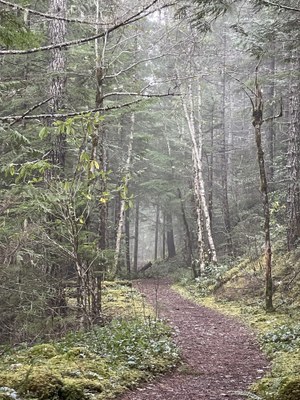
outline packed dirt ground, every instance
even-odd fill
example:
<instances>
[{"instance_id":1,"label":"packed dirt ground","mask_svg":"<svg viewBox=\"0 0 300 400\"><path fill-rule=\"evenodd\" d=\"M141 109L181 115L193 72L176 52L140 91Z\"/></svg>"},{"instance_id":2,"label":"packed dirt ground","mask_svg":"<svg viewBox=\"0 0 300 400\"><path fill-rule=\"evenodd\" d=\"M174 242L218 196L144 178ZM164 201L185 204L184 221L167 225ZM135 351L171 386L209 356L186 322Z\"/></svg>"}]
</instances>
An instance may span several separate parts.
<instances>
[{"instance_id":1,"label":"packed dirt ground","mask_svg":"<svg viewBox=\"0 0 300 400\"><path fill-rule=\"evenodd\" d=\"M170 284L166 281L153 279L138 281L135 286L145 295L147 301L151 303L160 317L166 319L173 327L175 334L175 340L181 350L183 363L179 368L165 376L121 397L122 400L202 400L218 400L222 399L237 400L245 399L245 392L251 383L263 375L268 364L266 359L260 350L254 335L249 329L233 318L221 314L213 310L195 304L185 299L170 288Z\"/></svg>"}]
</instances>

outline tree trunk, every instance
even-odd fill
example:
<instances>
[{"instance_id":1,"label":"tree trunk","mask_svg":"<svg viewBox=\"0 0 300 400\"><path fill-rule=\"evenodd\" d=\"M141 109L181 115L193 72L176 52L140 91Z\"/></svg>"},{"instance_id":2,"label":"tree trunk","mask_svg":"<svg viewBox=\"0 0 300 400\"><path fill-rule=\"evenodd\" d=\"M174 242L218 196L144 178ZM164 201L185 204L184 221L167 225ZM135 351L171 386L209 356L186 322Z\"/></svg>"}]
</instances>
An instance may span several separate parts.
<instances>
[{"instance_id":1,"label":"tree trunk","mask_svg":"<svg viewBox=\"0 0 300 400\"><path fill-rule=\"evenodd\" d=\"M172 214L171 214L167 212L166 215L167 235L167 243L168 259L172 258L176 256L175 243L174 241L173 224Z\"/></svg>"},{"instance_id":2,"label":"tree trunk","mask_svg":"<svg viewBox=\"0 0 300 400\"><path fill-rule=\"evenodd\" d=\"M164 211L163 216L163 221L162 238L162 259L164 260L166 257L166 214Z\"/></svg>"},{"instance_id":3,"label":"tree trunk","mask_svg":"<svg viewBox=\"0 0 300 400\"><path fill-rule=\"evenodd\" d=\"M154 260L157 260L158 256L158 241L159 227L159 223L160 211L159 204L157 204L156 207L156 214L155 231L155 235L154 252Z\"/></svg>"},{"instance_id":4,"label":"tree trunk","mask_svg":"<svg viewBox=\"0 0 300 400\"><path fill-rule=\"evenodd\" d=\"M198 119L199 143L197 143L196 134L196 127L194 105L192 89L191 85L189 85L188 90L188 99L189 109L187 105L187 101L182 101L185 117L188 125L189 131L191 137L193 148L193 153L195 170L195 174L197 181L197 183L195 179L195 190L197 190L197 196L201 202L201 208L203 213L205 224L209 247L209 254L212 262L217 263L217 257L212 233L211 228L211 223L205 193L204 180L203 175L202 156L203 134L202 136L200 105L200 87L198 84Z\"/></svg>"},{"instance_id":5,"label":"tree trunk","mask_svg":"<svg viewBox=\"0 0 300 400\"><path fill-rule=\"evenodd\" d=\"M223 56L222 87L222 114L221 144L220 155L221 161L220 165L221 167L221 188L222 206L224 226L226 241L226 251L227 255L232 256L233 254L233 246L231 232L231 226L229 205L228 198L228 168L226 138L226 46L226 32L224 32L224 52Z\"/></svg>"},{"instance_id":6,"label":"tree trunk","mask_svg":"<svg viewBox=\"0 0 300 400\"><path fill-rule=\"evenodd\" d=\"M255 99L253 103L253 124L255 132L255 137L257 149L258 161L260 176L261 190L263 202L264 220L265 246L265 274L266 278L265 283L265 299L266 311L273 311L273 292L272 269L272 255L270 229L270 214L268 192L268 185L264 157L264 152L262 146L262 141L261 128L263 121L263 105L262 92L259 86L257 76L257 69L256 71L256 84Z\"/></svg>"},{"instance_id":7,"label":"tree trunk","mask_svg":"<svg viewBox=\"0 0 300 400\"><path fill-rule=\"evenodd\" d=\"M131 271L130 249L130 209L128 206L125 211L125 252L126 268L128 276L129 277L130 277Z\"/></svg>"},{"instance_id":8,"label":"tree trunk","mask_svg":"<svg viewBox=\"0 0 300 400\"><path fill-rule=\"evenodd\" d=\"M289 129L288 156L288 175L289 181L287 201L287 218L288 222L287 231L287 237L288 249L291 250L295 248L299 244L300 234L300 93L300 79L298 75L294 78L295 82L292 86L292 92L290 98L290 109L291 121ZM300 58L298 54L294 56L298 59L292 64L294 66L293 70L298 72L300 67Z\"/></svg>"},{"instance_id":9,"label":"tree trunk","mask_svg":"<svg viewBox=\"0 0 300 400\"><path fill-rule=\"evenodd\" d=\"M272 118L268 124L267 147L268 145L268 180L271 184L274 180L274 165L275 143L275 135L276 137L275 128L275 122ZM275 90L275 66L276 68L275 54L276 48L274 40L271 44L273 53L271 60L269 68L269 72L271 80L267 95L270 101L269 112L270 115L273 116L275 112L274 106Z\"/></svg>"},{"instance_id":10,"label":"tree trunk","mask_svg":"<svg viewBox=\"0 0 300 400\"><path fill-rule=\"evenodd\" d=\"M203 215L201 207L201 199L199 183L198 169L196 159L193 151L194 173L194 194L195 210L197 218L197 239L198 255L198 259L193 261L193 272L195 278L203 273L205 265L205 251L204 236L203 219Z\"/></svg>"},{"instance_id":11,"label":"tree trunk","mask_svg":"<svg viewBox=\"0 0 300 400\"><path fill-rule=\"evenodd\" d=\"M107 191L107 185L105 175L107 168L107 156L105 139L106 139L105 127L103 123L100 122L96 128L93 135L93 145L95 149L95 159L97 156L100 171L103 171L103 176L99 177L99 181L98 181L100 196ZM100 58L98 47L98 43L95 44L97 61L96 66L96 94L95 107L100 108L104 106L103 97L103 92L104 74L105 70L103 66L104 62L104 52L106 44L106 39L105 37L103 46L102 57ZM99 222L98 227L98 233L99 237L98 242L99 249L105 249L107 246L107 215L108 209L107 202L103 201L98 203Z\"/></svg>"},{"instance_id":12,"label":"tree trunk","mask_svg":"<svg viewBox=\"0 0 300 400\"><path fill-rule=\"evenodd\" d=\"M135 276L137 275L138 267L138 255L139 235L139 214L140 204L140 200L139 196L136 197L135 212L135 225L134 244L134 255L133 268L133 272Z\"/></svg>"},{"instance_id":13,"label":"tree trunk","mask_svg":"<svg viewBox=\"0 0 300 400\"><path fill-rule=\"evenodd\" d=\"M49 91L52 98L49 104L51 114L56 112L63 106L63 97L65 90L66 80L65 76L66 68L65 51L60 48L50 50L50 56L49 73L51 77L50 87ZM66 22L62 20L53 19L49 21L48 35L50 44L55 44L64 42L66 37ZM55 139L52 154L52 160L54 164L63 167L65 166L66 146L65 134L59 134ZM66 0L49 0L49 14L65 17L66 13Z\"/></svg>"},{"instance_id":14,"label":"tree trunk","mask_svg":"<svg viewBox=\"0 0 300 400\"><path fill-rule=\"evenodd\" d=\"M132 153L134 133L135 121L135 115L133 112L131 115L131 127L128 146L127 157L125 168L124 189L123 196L121 196L120 214L119 217L117 233L116 242L115 254L114 265L114 269L115 273L120 272L119 259L120 255L121 243L122 231L124 223L125 213L125 209L127 205L127 197L126 199L128 189L128 185L130 177L130 170L132 158Z\"/></svg>"},{"instance_id":15,"label":"tree trunk","mask_svg":"<svg viewBox=\"0 0 300 400\"><path fill-rule=\"evenodd\" d=\"M213 172L214 164L214 106L213 106L211 114L211 127L210 134L209 151L210 153L208 159L208 210L210 218L211 229L212 229L213 223L213 191L213 182L214 176Z\"/></svg>"},{"instance_id":16,"label":"tree trunk","mask_svg":"<svg viewBox=\"0 0 300 400\"><path fill-rule=\"evenodd\" d=\"M177 190L179 199L180 201L182 217L183 222L185 230L187 242L187 263L190 268L192 264L193 253L193 249L191 235L188 223L186 216L184 205L184 202L182 196L181 190L178 188Z\"/></svg>"}]
</instances>

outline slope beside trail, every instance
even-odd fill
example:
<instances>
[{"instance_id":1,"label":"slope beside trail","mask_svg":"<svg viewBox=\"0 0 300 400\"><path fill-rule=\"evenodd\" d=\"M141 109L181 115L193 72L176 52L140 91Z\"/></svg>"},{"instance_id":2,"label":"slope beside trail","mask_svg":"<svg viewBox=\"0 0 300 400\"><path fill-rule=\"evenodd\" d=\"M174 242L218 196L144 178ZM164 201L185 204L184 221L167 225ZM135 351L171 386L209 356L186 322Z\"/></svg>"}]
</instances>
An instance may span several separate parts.
<instances>
[{"instance_id":1,"label":"slope beside trail","mask_svg":"<svg viewBox=\"0 0 300 400\"><path fill-rule=\"evenodd\" d=\"M213 310L198 305L182 297L170 288L170 283L154 280L143 280L136 283L135 287L146 296L146 300L158 310L159 316L167 320L174 329L175 333L175 340L181 351L184 365L179 368L136 390L127 392L119 399L124 400L218 400L226 399L231 400L245 400L246 396L242 392L247 390L250 384L263 375L267 367L267 361L260 350L254 335L251 331L237 320L229 316L225 316Z\"/></svg>"}]
</instances>

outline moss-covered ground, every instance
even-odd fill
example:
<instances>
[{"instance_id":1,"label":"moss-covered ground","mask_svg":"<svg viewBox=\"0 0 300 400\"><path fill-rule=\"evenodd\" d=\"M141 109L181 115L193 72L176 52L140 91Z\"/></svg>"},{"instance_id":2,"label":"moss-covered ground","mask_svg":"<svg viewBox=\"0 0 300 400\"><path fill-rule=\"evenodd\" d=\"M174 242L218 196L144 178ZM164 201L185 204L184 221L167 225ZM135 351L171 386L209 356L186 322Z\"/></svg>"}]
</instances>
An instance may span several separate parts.
<instances>
[{"instance_id":1,"label":"moss-covered ground","mask_svg":"<svg viewBox=\"0 0 300 400\"><path fill-rule=\"evenodd\" d=\"M250 260L244 260L237 265L226 268L220 267L219 272L209 271L203 276L192 282L190 279L183 279L173 287L184 296L205 306L214 308L222 312L240 318L253 329L257 332L262 349L270 359L270 371L249 390L249 398L259 400L300 400L300 254L299 250L291 253L274 252L273 270L274 284L274 312L268 314L264 309L264 271L262 259Z\"/></svg>"},{"instance_id":2,"label":"moss-covered ground","mask_svg":"<svg viewBox=\"0 0 300 400\"><path fill-rule=\"evenodd\" d=\"M130 287L130 283L118 282L114 283L106 282L103 288L103 309L107 317L111 322L102 327L96 327L86 332L71 333L59 342L41 343L16 349L5 350L0 358L0 399L63 400L105 399L113 398L127 388L134 387L143 380L150 379L155 375L173 367L178 362L178 352L172 343L170 329L162 322L154 320L152 312L144 303L143 297Z\"/></svg>"}]
</instances>

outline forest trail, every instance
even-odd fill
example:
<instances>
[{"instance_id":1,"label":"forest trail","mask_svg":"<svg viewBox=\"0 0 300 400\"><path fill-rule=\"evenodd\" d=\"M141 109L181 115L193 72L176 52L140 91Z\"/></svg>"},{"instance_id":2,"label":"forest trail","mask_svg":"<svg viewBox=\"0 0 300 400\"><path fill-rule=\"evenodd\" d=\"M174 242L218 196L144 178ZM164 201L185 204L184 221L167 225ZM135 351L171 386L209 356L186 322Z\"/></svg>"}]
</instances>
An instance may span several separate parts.
<instances>
[{"instance_id":1,"label":"forest trail","mask_svg":"<svg viewBox=\"0 0 300 400\"><path fill-rule=\"evenodd\" d=\"M218 400L226 399L233 400L245 400L246 396L242 392L247 390L250 384L263 375L267 367L267 360L261 352L253 333L235 319L229 316L225 316L213 310L198 305L182 297L170 288L170 284L165 281L153 280L138 281L134 286L140 291L145 294L147 301L157 308L160 317L165 318L175 331L175 340L181 351L184 365L166 375L162 376L158 379L120 397L121 400Z\"/></svg>"}]
</instances>

